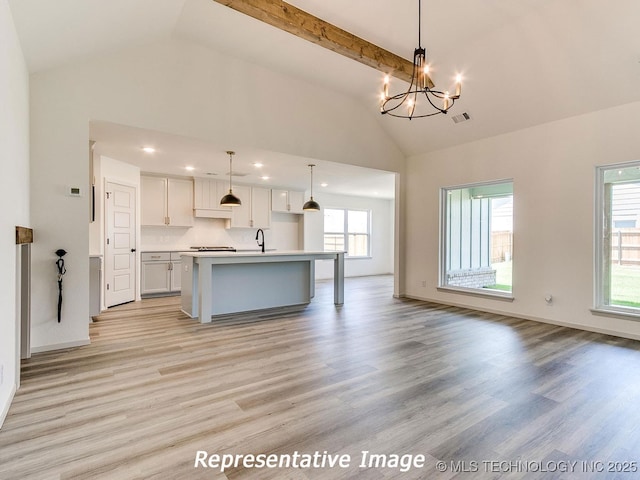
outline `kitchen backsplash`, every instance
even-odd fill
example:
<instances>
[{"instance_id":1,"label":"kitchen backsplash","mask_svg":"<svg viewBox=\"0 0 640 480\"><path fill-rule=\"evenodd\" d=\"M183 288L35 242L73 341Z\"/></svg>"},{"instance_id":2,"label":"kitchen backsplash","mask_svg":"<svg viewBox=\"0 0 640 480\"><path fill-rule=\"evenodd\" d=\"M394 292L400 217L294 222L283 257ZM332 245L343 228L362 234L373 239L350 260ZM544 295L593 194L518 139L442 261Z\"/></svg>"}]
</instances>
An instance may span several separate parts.
<instances>
[{"instance_id":1,"label":"kitchen backsplash","mask_svg":"<svg viewBox=\"0 0 640 480\"><path fill-rule=\"evenodd\" d=\"M187 250L193 246L232 246L239 249L251 249L258 248L255 239L256 229L225 229L225 221L221 219L215 219L195 218L194 226L190 228L172 227L157 227L145 226L141 227L141 236L140 247L142 251L159 250ZM298 216L286 214L273 214L272 219L272 228L265 230L265 241L267 248L283 250L301 249Z\"/></svg>"}]
</instances>

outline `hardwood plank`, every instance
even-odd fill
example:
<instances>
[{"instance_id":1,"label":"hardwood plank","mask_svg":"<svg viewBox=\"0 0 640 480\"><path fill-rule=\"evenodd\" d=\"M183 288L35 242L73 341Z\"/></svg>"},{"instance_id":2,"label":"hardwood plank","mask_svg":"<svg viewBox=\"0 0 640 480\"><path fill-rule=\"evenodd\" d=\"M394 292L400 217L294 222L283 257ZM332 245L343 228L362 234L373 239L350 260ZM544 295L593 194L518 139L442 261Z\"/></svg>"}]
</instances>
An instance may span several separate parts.
<instances>
[{"instance_id":1,"label":"hardwood plank","mask_svg":"<svg viewBox=\"0 0 640 480\"><path fill-rule=\"evenodd\" d=\"M333 305L332 282L320 282L313 302L307 306L226 316L210 324L201 324L180 313L178 298L158 298L111 308L90 325L91 346L37 354L22 363L23 380L0 434L0 479L117 479L152 478L279 479L496 478L500 475L481 469L474 473L438 472L435 462L530 461L633 461L640 456L640 347L638 342L454 307L393 297L391 276L346 279L346 302L341 308ZM285 454L321 452L352 455L349 468L260 469L230 468L224 473L193 467L196 451L223 454ZM360 468L359 463L363 450L378 454L424 454L425 466L404 472L388 467ZM566 478L609 478L580 472ZM504 478L531 478L521 472Z\"/></svg>"}]
</instances>

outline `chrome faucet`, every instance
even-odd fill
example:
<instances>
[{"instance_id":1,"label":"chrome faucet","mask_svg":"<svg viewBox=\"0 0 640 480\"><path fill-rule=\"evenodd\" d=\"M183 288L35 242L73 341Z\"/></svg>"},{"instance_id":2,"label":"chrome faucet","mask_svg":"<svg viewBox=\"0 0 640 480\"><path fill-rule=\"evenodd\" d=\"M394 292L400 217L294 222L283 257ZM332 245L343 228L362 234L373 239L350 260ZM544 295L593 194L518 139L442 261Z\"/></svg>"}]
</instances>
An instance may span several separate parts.
<instances>
[{"instance_id":1,"label":"chrome faucet","mask_svg":"<svg viewBox=\"0 0 640 480\"><path fill-rule=\"evenodd\" d=\"M262 229L258 229L256 235L256 240L258 244L261 248L261 252L264 253L265 253L265 247L264 232ZM261 233L262 235L262 241L260 244L259 237Z\"/></svg>"}]
</instances>

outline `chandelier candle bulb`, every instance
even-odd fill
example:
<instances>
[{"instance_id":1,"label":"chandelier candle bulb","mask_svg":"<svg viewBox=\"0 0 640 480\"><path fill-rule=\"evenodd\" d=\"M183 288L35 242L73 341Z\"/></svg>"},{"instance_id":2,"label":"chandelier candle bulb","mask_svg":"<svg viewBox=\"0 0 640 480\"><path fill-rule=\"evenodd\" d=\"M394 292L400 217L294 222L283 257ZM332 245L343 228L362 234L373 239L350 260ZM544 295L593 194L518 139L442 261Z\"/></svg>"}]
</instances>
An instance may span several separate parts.
<instances>
[{"instance_id":1,"label":"chandelier candle bulb","mask_svg":"<svg viewBox=\"0 0 640 480\"><path fill-rule=\"evenodd\" d=\"M445 96L443 100L443 110L448 110L449 106L450 99L449 92L445 92Z\"/></svg>"},{"instance_id":2,"label":"chandelier candle bulb","mask_svg":"<svg viewBox=\"0 0 640 480\"><path fill-rule=\"evenodd\" d=\"M461 76L459 73L456 78L455 97L455 98L459 98L461 93Z\"/></svg>"},{"instance_id":3,"label":"chandelier candle bulb","mask_svg":"<svg viewBox=\"0 0 640 480\"><path fill-rule=\"evenodd\" d=\"M388 75L386 75L384 79L384 99L388 98L389 94L388 95L389 87L389 82L390 80Z\"/></svg>"}]
</instances>

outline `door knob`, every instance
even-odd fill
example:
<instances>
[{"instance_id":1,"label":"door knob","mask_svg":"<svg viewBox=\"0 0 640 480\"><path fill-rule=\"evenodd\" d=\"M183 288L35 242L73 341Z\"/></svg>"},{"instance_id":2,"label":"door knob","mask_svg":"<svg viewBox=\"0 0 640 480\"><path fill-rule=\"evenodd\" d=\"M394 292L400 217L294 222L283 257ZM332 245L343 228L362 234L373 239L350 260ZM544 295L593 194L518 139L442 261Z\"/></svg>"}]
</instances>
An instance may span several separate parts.
<instances>
[{"instance_id":1,"label":"door knob","mask_svg":"<svg viewBox=\"0 0 640 480\"><path fill-rule=\"evenodd\" d=\"M131 250L132 254L134 252L136 252L136 250L137 249L133 248Z\"/></svg>"}]
</instances>

